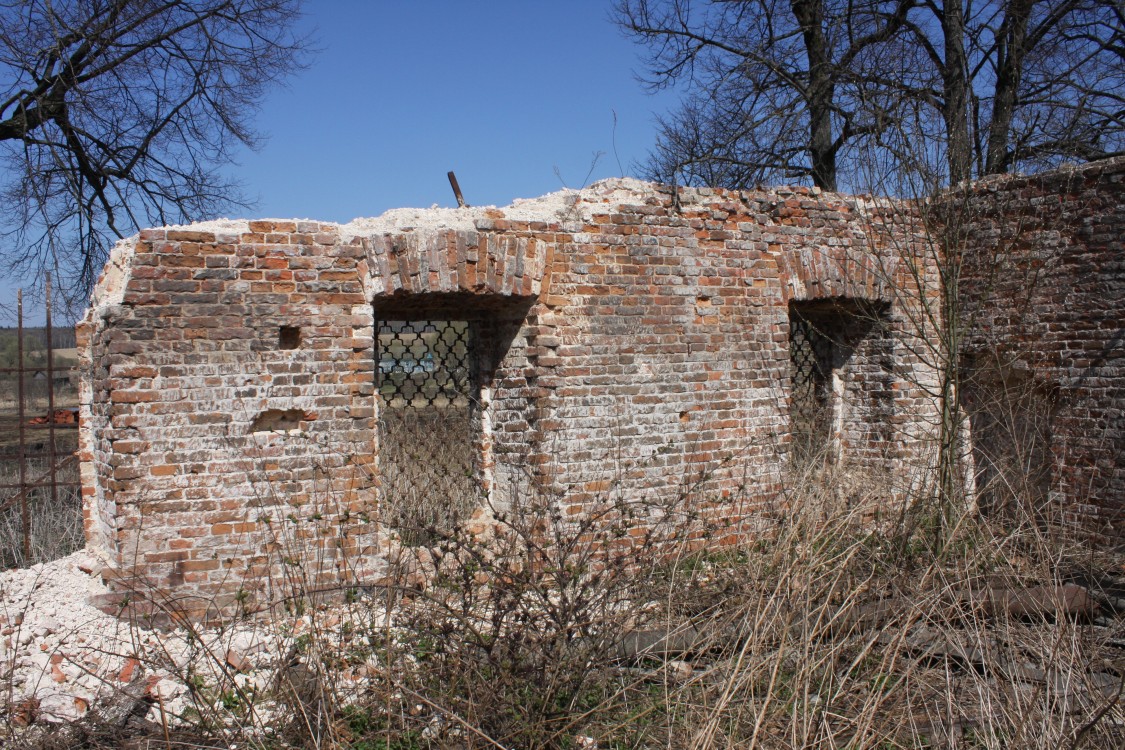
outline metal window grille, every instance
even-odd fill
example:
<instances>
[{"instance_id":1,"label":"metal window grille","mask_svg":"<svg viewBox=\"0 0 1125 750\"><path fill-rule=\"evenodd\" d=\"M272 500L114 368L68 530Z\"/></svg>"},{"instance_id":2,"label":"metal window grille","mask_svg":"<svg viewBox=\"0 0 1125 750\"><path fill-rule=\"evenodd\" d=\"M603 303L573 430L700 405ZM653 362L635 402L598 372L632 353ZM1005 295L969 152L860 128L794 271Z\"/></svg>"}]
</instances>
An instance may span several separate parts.
<instances>
[{"instance_id":1,"label":"metal window grille","mask_svg":"<svg viewBox=\"0 0 1125 750\"><path fill-rule=\"evenodd\" d=\"M790 319L790 356L792 372L792 389L790 411L791 427L796 457L801 458L813 457L827 446L831 432L831 378L834 346L832 339L805 317L794 315Z\"/></svg>"},{"instance_id":2,"label":"metal window grille","mask_svg":"<svg viewBox=\"0 0 1125 750\"><path fill-rule=\"evenodd\" d=\"M467 321L428 320L424 321L381 321L378 325L378 363L376 379L381 405L379 420L379 463L382 476L383 519L406 545L426 545L434 543L465 519L481 501L481 486L476 472L479 422L473 417L478 403L473 363L473 329Z\"/></svg>"},{"instance_id":3,"label":"metal window grille","mask_svg":"<svg viewBox=\"0 0 1125 750\"><path fill-rule=\"evenodd\" d=\"M420 321L380 321L378 328L378 353L377 388L384 405L393 408L444 406L456 404L467 405L473 400L474 394L472 389L470 325L467 321L439 320Z\"/></svg>"}]
</instances>

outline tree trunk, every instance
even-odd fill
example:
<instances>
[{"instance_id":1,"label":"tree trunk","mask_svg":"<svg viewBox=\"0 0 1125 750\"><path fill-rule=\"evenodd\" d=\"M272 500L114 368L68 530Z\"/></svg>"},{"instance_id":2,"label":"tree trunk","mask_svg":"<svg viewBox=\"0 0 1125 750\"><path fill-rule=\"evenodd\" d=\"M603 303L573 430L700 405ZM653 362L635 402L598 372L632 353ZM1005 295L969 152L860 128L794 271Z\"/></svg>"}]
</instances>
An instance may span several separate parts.
<instances>
[{"instance_id":1,"label":"tree trunk","mask_svg":"<svg viewBox=\"0 0 1125 750\"><path fill-rule=\"evenodd\" d=\"M832 65L824 32L824 0L792 0L791 6L801 28L808 62L808 84L804 94L808 106L810 131L808 148L814 184L822 189L832 191L837 190L836 146L832 130L832 108L835 92L832 76Z\"/></svg>"},{"instance_id":2,"label":"tree trunk","mask_svg":"<svg viewBox=\"0 0 1125 750\"><path fill-rule=\"evenodd\" d=\"M947 157L950 184L956 184L971 177L971 145L968 126L968 63L965 51L965 26L962 0L946 0L941 18L944 41L944 64L942 70L944 99L942 111L947 135Z\"/></svg>"},{"instance_id":3,"label":"tree trunk","mask_svg":"<svg viewBox=\"0 0 1125 750\"><path fill-rule=\"evenodd\" d=\"M1007 172L1011 162L1009 150L1009 135L1021 78L1021 72L1026 52L1027 28L1033 4L1032 0L1013 0L1008 6L1005 19L998 34L996 56L997 74L984 170L984 174L998 174Z\"/></svg>"}]
</instances>

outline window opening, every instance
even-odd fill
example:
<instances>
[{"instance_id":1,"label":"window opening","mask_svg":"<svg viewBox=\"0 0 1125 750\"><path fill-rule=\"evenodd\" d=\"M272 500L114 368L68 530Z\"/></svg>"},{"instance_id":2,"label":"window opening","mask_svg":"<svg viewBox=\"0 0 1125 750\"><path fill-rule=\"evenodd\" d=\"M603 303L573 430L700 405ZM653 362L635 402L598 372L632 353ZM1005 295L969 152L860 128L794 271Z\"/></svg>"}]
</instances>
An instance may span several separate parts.
<instances>
[{"instance_id":1,"label":"window opening","mask_svg":"<svg viewBox=\"0 0 1125 750\"><path fill-rule=\"evenodd\" d=\"M384 320L378 322L376 383L379 399L379 461L382 478L383 518L408 546L436 543L479 505L481 498L479 475L480 421L473 324L463 320Z\"/></svg>"},{"instance_id":2,"label":"window opening","mask_svg":"<svg viewBox=\"0 0 1125 750\"><path fill-rule=\"evenodd\" d=\"M878 466L893 452L894 372L894 350L885 303L847 298L790 303L789 336L792 392L790 404L791 458L798 462L828 464L838 462L846 450L849 461Z\"/></svg>"},{"instance_id":3,"label":"window opening","mask_svg":"<svg viewBox=\"0 0 1125 750\"><path fill-rule=\"evenodd\" d=\"M828 450L831 442L833 419L832 399L833 389L833 343L831 338L811 321L795 311L790 317L790 353L792 376L792 392L790 412L793 457L799 461L811 460Z\"/></svg>"},{"instance_id":4,"label":"window opening","mask_svg":"<svg viewBox=\"0 0 1125 750\"><path fill-rule=\"evenodd\" d=\"M1054 389L1032 378L1029 372L1015 370L982 357L967 357L964 366L963 402L970 419L978 506L984 514L1021 521L1032 518L1046 525L1049 521L1052 474L1052 426L1057 406L1057 395Z\"/></svg>"}]
</instances>

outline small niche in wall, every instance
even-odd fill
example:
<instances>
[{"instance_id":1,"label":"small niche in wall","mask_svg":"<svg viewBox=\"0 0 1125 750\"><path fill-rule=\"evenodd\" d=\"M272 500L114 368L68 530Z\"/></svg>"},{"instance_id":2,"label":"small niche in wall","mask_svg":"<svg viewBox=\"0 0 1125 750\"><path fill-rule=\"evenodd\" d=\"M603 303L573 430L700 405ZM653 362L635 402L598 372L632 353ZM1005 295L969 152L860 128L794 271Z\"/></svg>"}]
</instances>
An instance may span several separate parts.
<instances>
[{"instance_id":1,"label":"small niche in wall","mask_svg":"<svg viewBox=\"0 0 1125 750\"><path fill-rule=\"evenodd\" d=\"M300 421L311 421L316 416L299 409L270 409L261 413L256 417L251 425L251 432L285 431L299 429Z\"/></svg>"},{"instance_id":2,"label":"small niche in wall","mask_svg":"<svg viewBox=\"0 0 1125 750\"><path fill-rule=\"evenodd\" d=\"M301 338L300 328L296 326L281 326L279 330L279 348L283 350L290 350L299 349Z\"/></svg>"}]
</instances>

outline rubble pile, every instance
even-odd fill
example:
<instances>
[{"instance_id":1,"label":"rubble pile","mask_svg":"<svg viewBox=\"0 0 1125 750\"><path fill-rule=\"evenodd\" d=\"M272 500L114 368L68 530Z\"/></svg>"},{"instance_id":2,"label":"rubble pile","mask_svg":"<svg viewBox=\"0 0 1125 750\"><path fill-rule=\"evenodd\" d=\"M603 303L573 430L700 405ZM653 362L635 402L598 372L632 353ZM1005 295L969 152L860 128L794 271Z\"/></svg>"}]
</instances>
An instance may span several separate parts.
<instances>
[{"instance_id":1,"label":"rubble pile","mask_svg":"<svg viewBox=\"0 0 1125 750\"><path fill-rule=\"evenodd\" d=\"M344 606L233 622L209 628L189 625L163 630L103 612L90 603L109 593L101 574L104 565L86 549L59 560L0 573L0 723L12 728L72 722L118 700L128 691L135 693L147 721L169 724L191 723L211 708L252 725L265 726L281 708L266 696L277 682L278 669L293 668L316 635L339 644L355 629ZM358 688L375 667L359 661L335 674L334 690ZM365 610L366 625L370 626L370 609ZM232 704L240 704L243 711L231 711Z\"/></svg>"}]
</instances>

